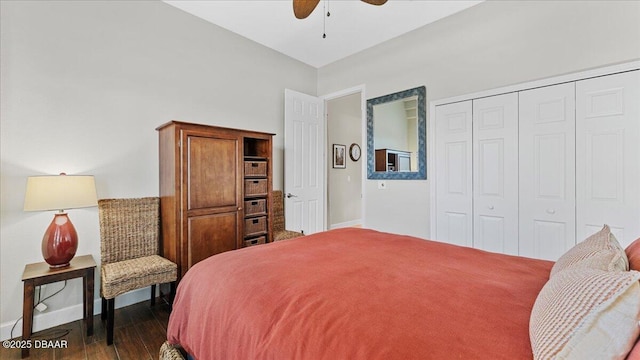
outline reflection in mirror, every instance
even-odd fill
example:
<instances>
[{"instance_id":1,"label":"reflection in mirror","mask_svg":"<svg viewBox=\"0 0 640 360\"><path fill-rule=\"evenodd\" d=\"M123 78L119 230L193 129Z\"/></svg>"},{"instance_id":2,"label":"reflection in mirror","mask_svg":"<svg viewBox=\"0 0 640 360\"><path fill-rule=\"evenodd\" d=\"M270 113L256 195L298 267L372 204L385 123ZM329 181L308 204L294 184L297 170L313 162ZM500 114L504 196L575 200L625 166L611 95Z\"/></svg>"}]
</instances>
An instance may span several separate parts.
<instances>
[{"instance_id":1,"label":"reflection in mirror","mask_svg":"<svg viewBox=\"0 0 640 360\"><path fill-rule=\"evenodd\" d=\"M417 118L417 96L412 96L407 98L380 104L373 106L373 126L376 131L374 137L375 161L375 171L417 171L417 144L418 140L417 135L418 131Z\"/></svg>"},{"instance_id":2,"label":"reflection in mirror","mask_svg":"<svg viewBox=\"0 0 640 360\"><path fill-rule=\"evenodd\" d=\"M368 179L426 179L426 164L425 141L426 130L425 107L425 86L367 100L367 128Z\"/></svg>"}]
</instances>

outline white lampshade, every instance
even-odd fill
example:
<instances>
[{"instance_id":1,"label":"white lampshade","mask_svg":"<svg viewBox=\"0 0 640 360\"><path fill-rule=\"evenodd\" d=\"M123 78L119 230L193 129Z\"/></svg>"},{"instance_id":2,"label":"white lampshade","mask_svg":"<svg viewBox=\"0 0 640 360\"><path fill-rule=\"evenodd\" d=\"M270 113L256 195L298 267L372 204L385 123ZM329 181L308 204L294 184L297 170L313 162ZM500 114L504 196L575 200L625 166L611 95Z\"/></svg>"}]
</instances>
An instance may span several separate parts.
<instances>
[{"instance_id":1,"label":"white lampshade","mask_svg":"<svg viewBox=\"0 0 640 360\"><path fill-rule=\"evenodd\" d=\"M25 211L61 210L97 206L97 196L94 177L89 175L83 176L74 176L62 174L53 176L38 176L28 177L26 191L24 206Z\"/></svg>"}]
</instances>

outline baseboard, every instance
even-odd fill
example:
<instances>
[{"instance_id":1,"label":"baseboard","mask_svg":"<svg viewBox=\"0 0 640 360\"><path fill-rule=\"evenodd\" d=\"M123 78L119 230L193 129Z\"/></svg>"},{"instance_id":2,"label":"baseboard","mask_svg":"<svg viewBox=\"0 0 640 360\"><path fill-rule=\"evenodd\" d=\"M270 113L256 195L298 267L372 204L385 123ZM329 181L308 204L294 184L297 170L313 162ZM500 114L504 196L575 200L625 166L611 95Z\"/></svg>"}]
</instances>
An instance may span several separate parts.
<instances>
[{"instance_id":1,"label":"baseboard","mask_svg":"<svg viewBox=\"0 0 640 360\"><path fill-rule=\"evenodd\" d=\"M329 227L329 229L333 229L349 227L358 226L362 224L362 220L361 219L357 219L351 221L333 224L332 223Z\"/></svg>"},{"instance_id":2,"label":"baseboard","mask_svg":"<svg viewBox=\"0 0 640 360\"><path fill-rule=\"evenodd\" d=\"M46 329L78 320L83 318L83 311L82 304L78 304L52 311L46 311L42 313L34 312L33 329L33 333ZM115 303L115 308L120 308L144 301L150 300L150 288L144 288L129 292L117 297ZM14 338L22 335L22 319L20 318L16 325L16 320L0 324L0 340L6 340L11 338L11 329L15 326L13 333ZM94 315L101 314L101 298L94 299ZM93 326L100 326L99 322Z\"/></svg>"}]
</instances>

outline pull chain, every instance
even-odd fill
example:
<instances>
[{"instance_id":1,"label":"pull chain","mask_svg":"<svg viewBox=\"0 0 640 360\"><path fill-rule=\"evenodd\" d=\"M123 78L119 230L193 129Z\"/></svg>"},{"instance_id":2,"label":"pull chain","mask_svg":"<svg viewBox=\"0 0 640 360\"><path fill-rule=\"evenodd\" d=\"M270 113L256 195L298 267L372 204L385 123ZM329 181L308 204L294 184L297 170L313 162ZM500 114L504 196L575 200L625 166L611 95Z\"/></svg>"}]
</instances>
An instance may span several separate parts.
<instances>
[{"instance_id":1,"label":"pull chain","mask_svg":"<svg viewBox=\"0 0 640 360\"><path fill-rule=\"evenodd\" d=\"M329 5L329 0L325 0L323 3L323 12L326 12L326 16L323 15L323 36L322 34L323 39L326 38L326 18L330 16Z\"/></svg>"}]
</instances>

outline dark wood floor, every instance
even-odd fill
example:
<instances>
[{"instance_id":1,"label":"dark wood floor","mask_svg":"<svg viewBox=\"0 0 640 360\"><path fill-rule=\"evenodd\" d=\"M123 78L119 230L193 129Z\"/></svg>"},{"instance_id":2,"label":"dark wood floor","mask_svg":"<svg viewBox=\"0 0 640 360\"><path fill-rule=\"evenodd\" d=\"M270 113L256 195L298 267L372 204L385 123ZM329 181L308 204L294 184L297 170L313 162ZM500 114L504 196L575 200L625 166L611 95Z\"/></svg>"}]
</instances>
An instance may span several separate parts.
<instances>
[{"instance_id":1,"label":"dark wood floor","mask_svg":"<svg viewBox=\"0 0 640 360\"><path fill-rule=\"evenodd\" d=\"M32 337L33 340L66 340L69 347L61 349L31 349L29 359L38 360L42 359L95 360L111 359L124 360L130 360L158 359L160 347L166 338L166 330L170 312L170 307L163 300L158 299L155 306L151 308L148 301L115 310L114 345L106 346L106 323L102 322L99 315L94 316L94 335L87 338L83 323L79 320L35 333ZM5 349L3 346L0 350L0 359L4 360L15 359L20 359L22 352L18 349ZM21 332L21 328L13 331L15 336L15 331Z\"/></svg>"}]
</instances>

